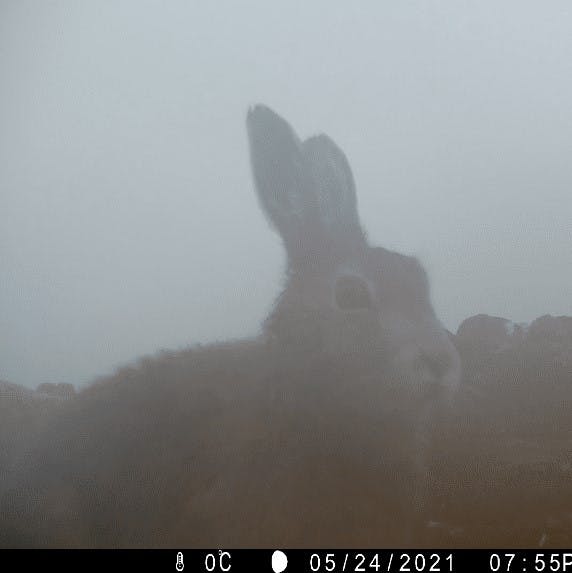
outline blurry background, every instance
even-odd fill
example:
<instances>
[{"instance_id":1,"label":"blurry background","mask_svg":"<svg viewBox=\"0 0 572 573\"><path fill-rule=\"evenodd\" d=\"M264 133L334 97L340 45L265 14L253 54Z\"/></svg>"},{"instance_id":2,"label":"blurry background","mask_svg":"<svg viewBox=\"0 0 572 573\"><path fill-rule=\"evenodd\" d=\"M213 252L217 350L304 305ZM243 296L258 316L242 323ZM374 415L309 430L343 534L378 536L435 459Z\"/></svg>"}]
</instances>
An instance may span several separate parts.
<instances>
[{"instance_id":1,"label":"blurry background","mask_svg":"<svg viewBox=\"0 0 572 573\"><path fill-rule=\"evenodd\" d=\"M572 315L572 6L569 2L425 0L392 2L303 1L179 2L53 2L0 0L0 379L31 386L44 382L83 383L143 354L194 343L256 334L280 287L285 258L278 238L269 228L258 207L250 177L244 119L249 104L265 102L290 121L303 138L321 130L332 136L348 155L357 182L360 213L372 242L419 257L430 274L434 306L445 325L454 331L465 317L481 312L526 322L544 313Z\"/></svg>"}]
</instances>

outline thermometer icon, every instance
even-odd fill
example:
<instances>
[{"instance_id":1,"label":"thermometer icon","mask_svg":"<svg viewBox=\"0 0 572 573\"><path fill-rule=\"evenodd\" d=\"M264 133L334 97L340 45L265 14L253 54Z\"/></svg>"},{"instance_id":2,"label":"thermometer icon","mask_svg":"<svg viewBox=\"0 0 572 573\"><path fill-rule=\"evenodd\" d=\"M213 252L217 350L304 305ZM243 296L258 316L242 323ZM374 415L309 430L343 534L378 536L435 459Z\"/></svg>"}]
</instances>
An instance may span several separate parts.
<instances>
[{"instance_id":1,"label":"thermometer icon","mask_svg":"<svg viewBox=\"0 0 572 573\"><path fill-rule=\"evenodd\" d=\"M182 552L178 552L177 554L176 569L179 573L183 571L184 569L183 555Z\"/></svg>"}]
</instances>

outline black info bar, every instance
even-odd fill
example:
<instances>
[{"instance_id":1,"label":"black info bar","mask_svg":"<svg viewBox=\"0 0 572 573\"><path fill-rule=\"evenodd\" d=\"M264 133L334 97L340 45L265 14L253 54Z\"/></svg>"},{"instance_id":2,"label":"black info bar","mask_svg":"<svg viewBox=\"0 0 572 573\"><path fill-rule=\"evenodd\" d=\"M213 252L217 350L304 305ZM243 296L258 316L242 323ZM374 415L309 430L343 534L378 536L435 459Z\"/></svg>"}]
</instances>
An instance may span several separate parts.
<instances>
[{"instance_id":1,"label":"black info bar","mask_svg":"<svg viewBox=\"0 0 572 573\"><path fill-rule=\"evenodd\" d=\"M450 573L475 571L481 573L528 573L553 572L572 573L572 548L543 550L539 549L516 550L504 549L437 550L393 549L374 550L282 549L160 549L116 550L94 549L61 550L17 549L0 551L0 571L44 571L53 569L59 572L120 571L192 572L208 573L247 572L354 573Z\"/></svg>"}]
</instances>

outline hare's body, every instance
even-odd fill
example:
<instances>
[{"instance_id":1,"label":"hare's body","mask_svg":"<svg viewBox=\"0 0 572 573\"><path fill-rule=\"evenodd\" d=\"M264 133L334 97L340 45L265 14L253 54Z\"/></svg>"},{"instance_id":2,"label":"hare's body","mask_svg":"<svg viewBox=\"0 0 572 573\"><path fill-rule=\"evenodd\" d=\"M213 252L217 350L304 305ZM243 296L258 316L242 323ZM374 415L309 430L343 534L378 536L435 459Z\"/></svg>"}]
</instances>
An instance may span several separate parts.
<instances>
[{"instance_id":1,"label":"hare's body","mask_svg":"<svg viewBox=\"0 0 572 573\"><path fill-rule=\"evenodd\" d=\"M0 528L0 546L276 546L391 545L421 542L413 527L424 520L422 473L433 422L459 380L459 358L431 308L425 274L416 260L368 244L359 223L352 175L344 155L326 135L300 141L285 121L261 105L249 113L248 124L254 177L261 205L283 239L288 255L287 283L259 339L210 346L162 356L92 385L61 407L21 453L0 489L3 518Z\"/></svg>"}]
</instances>

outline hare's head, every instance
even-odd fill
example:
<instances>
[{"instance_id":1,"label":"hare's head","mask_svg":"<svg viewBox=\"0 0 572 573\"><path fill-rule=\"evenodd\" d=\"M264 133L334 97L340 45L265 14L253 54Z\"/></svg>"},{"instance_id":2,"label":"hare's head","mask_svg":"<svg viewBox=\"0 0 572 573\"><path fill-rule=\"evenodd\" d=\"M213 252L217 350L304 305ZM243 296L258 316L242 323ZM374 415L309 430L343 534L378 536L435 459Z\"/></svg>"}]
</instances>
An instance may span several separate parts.
<instances>
[{"instance_id":1,"label":"hare's head","mask_svg":"<svg viewBox=\"0 0 572 573\"><path fill-rule=\"evenodd\" d=\"M301 140L286 121L266 107L258 105L249 111L247 121L254 182L262 208L284 242L288 257L287 284L265 326L267 335L282 344L337 356L378 357L402 376L415 382L451 388L457 384L460 370L459 357L446 332L436 317L430 301L427 275L417 260L379 247L370 247L359 220L353 175L345 155L327 135L320 135Z\"/></svg>"}]
</instances>

